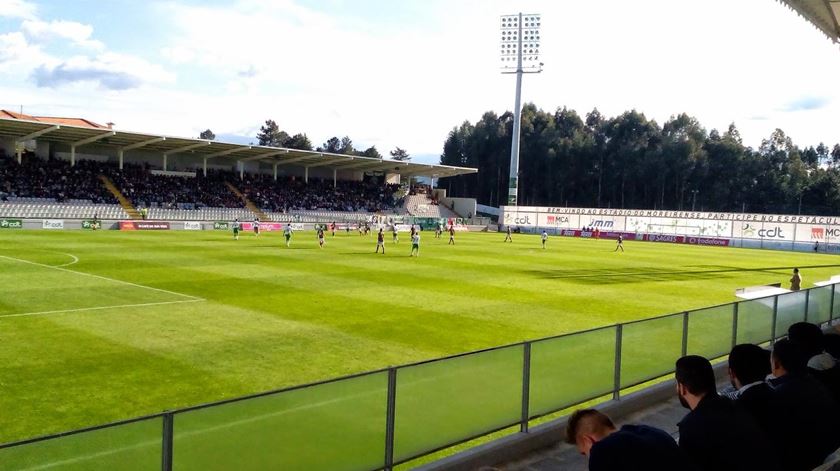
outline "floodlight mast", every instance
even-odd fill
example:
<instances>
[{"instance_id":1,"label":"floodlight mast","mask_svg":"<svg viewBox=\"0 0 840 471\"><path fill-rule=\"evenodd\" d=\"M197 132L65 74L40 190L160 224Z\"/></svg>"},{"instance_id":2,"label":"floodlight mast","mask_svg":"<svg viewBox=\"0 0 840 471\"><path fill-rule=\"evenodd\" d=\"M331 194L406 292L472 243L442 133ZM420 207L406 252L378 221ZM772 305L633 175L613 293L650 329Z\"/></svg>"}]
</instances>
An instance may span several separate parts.
<instances>
[{"instance_id":1,"label":"floodlight mast","mask_svg":"<svg viewBox=\"0 0 840 471\"><path fill-rule=\"evenodd\" d=\"M509 180L508 205L514 206L518 205L519 156L521 125L521 97L522 77L523 73L541 73L543 63L539 62L539 31L541 23L539 14L525 14L527 45L523 45L523 13L516 15L503 16L501 24L502 36L502 73L516 73L516 91ZM511 66L504 62L512 62L511 49L514 49L516 64L515 70L510 70ZM523 69L523 59L530 62ZM516 43L515 48L512 42Z\"/></svg>"}]
</instances>

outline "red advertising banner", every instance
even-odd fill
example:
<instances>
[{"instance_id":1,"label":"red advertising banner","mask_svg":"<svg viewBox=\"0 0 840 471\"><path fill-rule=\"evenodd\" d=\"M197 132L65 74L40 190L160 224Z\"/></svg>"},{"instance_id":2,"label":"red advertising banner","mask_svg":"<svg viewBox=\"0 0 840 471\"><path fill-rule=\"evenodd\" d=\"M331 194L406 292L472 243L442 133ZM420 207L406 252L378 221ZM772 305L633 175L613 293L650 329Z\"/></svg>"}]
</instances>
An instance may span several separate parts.
<instances>
[{"instance_id":1,"label":"red advertising banner","mask_svg":"<svg viewBox=\"0 0 840 471\"><path fill-rule=\"evenodd\" d=\"M121 231L146 230L169 230L170 226L169 222L161 221L119 221L119 227Z\"/></svg>"},{"instance_id":2,"label":"red advertising banner","mask_svg":"<svg viewBox=\"0 0 840 471\"><path fill-rule=\"evenodd\" d=\"M708 238L692 237L688 237L686 243L691 244L701 245L718 246L730 246L730 240L721 238Z\"/></svg>"}]
</instances>

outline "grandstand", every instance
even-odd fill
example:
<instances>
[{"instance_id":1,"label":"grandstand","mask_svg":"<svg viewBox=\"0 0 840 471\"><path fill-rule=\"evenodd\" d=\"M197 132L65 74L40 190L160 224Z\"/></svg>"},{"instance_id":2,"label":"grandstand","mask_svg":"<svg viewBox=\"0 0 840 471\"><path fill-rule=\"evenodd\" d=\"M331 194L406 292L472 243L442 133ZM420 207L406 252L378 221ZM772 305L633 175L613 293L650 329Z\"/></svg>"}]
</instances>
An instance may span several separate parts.
<instances>
[{"instance_id":1,"label":"grandstand","mask_svg":"<svg viewBox=\"0 0 840 471\"><path fill-rule=\"evenodd\" d=\"M449 218L464 217L452 210L440 207L428 191L403 198L396 195L409 193L411 177L435 178L474 173L475 169L405 162L291 149L248 145L120 131L80 118L38 117L0 110L0 148L7 156L0 163L0 217L82 219L121 219L146 217L152 219L206 221L261 218L276 221L310 221L314 222L360 220L378 214Z\"/></svg>"}]
</instances>

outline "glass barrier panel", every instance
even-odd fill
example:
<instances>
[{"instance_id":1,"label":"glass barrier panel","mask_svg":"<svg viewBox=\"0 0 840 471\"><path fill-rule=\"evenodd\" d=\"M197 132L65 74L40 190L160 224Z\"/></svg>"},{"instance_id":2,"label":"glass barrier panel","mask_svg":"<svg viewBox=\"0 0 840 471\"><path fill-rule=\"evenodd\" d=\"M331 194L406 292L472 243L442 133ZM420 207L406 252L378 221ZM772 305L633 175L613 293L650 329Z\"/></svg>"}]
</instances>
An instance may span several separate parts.
<instances>
[{"instance_id":1,"label":"glass barrier panel","mask_svg":"<svg viewBox=\"0 0 840 471\"><path fill-rule=\"evenodd\" d=\"M361 470L381 468L384 464L387 399L387 371L362 376L175 414L174 423L173 470L264 470L268 469L299 470Z\"/></svg>"},{"instance_id":2,"label":"glass barrier panel","mask_svg":"<svg viewBox=\"0 0 840 471\"><path fill-rule=\"evenodd\" d=\"M531 343L529 410L531 417L560 410L564 408L608 393L613 390L615 357L616 326ZM582 358L585 362L585 367L581 367Z\"/></svg>"},{"instance_id":3,"label":"glass barrier panel","mask_svg":"<svg viewBox=\"0 0 840 471\"><path fill-rule=\"evenodd\" d=\"M831 319L836 319L840 318L840 283L833 285L834 289L833 314Z\"/></svg>"},{"instance_id":4,"label":"glass barrier panel","mask_svg":"<svg viewBox=\"0 0 840 471\"><path fill-rule=\"evenodd\" d=\"M771 341L773 326L773 319L774 297L756 299L738 302L738 315L737 338L736 344L750 343L758 345Z\"/></svg>"},{"instance_id":5,"label":"glass barrier panel","mask_svg":"<svg viewBox=\"0 0 840 471\"><path fill-rule=\"evenodd\" d=\"M0 469L7 471L40 470L71 471L108 471L115 470L138 471L157 471L161 470L163 419L159 417L93 430L8 448L0 449Z\"/></svg>"},{"instance_id":6,"label":"glass barrier panel","mask_svg":"<svg viewBox=\"0 0 840 471\"><path fill-rule=\"evenodd\" d=\"M801 291L783 294L778 296L777 314L775 338L785 336L790 325L805 320L806 292Z\"/></svg>"},{"instance_id":7,"label":"glass barrier panel","mask_svg":"<svg viewBox=\"0 0 840 471\"><path fill-rule=\"evenodd\" d=\"M819 324L826 322L830 319L832 285L831 286L817 287L813 288L808 291L808 304L807 321L812 323Z\"/></svg>"},{"instance_id":8,"label":"glass barrier panel","mask_svg":"<svg viewBox=\"0 0 840 471\"><path fill-rule=\"evenodd\" d=\"M734 311L734 303L721 306L718 306L689 312L687 354L703 356L708 359L714 359L728 354L732 346L732 335Z\"/></svg>"},{"instance_id":9,"label":"glass barrier panel","mask_svg":"<svg viewBox=\"0 0 840 471\"><path fill-rule=\"evenodd\" d=\"M394 460L401 461L431 451L440 447L483 434L518 422L521 418L524 345L517 345L398 369L397 376Z\"/></svg>"},{"instance_id":10,"label":"glass barrier panel","mask_svg":"<svg viewBox=\"0 0 840 471\"><path fill-rule=\"evenodd\" d=\"M623 325L621 356L621 388L634 385L666 374L673 371L676 360L681 356L682 347L683 315L674 315L666 317L652 319Z\"/></svg>"}]
</instances>

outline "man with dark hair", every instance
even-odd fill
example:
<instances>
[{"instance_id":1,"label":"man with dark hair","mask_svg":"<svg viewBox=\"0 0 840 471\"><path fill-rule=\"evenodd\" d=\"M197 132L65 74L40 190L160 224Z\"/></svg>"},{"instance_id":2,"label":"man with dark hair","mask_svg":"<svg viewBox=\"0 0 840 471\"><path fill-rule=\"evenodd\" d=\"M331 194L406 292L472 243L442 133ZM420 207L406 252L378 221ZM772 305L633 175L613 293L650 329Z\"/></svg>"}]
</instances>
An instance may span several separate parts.
<instances>
[{"instance_id":1,"label":"man with dark hair","mask_svg":"<svg viewBox=\"0 0 840 471\"><path fill-rule=\"evenodd\" d=\"M774 344L772 354L771 367L774 378L770 385L774 387L777 407L775 419L778 424L778 443L782 444L779 457L785 470L798 471L810 470L821 464L827 456L840 446L840 434L837 429L840 422L840 411L825 387L807 373L808 356L799 345L788 339L781 339Z\"/></svg>"},{"instance_id":2,"label":"man with dark hair","mask_svg":"<svg viewBox=\"0 0 840 471\"><path fill-rule=\"evenodd\" d=\"M807 371L829 391L836 402L840 403L840 365L835 357L826 351L825 340L828 336L824 335L822 330L819 326L806 322L799 322L790 326L788 330L788 338L802 349L807 359Z\"/></svg>"},{"instance_id":3,"label":"man with dark hair","mask_svg":"<svg viewBox=\"0 0 840 471\"><path fill-rule=\"evenodd\" d=\"M662 430L644 425L625 425L618 429L609 417L594 409L583 409L575 412L570 418L566 427L566 442L575 445L580 453L588 457L588 467L590 471L618 470L629 471L652 471L693 470L697 469L690 462L671 436Z\"/></svg>"},{"instance_id":4,"label":"man with dark hair","mask_svg":"<svg viewBox=\"0 0 840 471\"><path fill-rule=\"evenodd\" d=\"M770 373L770 352L752 344L742 344L734 346L728 357L729 376L733 387L737 389L735 400L736 406L747 412L768 436L772 436L774 408L772 402L774 397L773 390L764 380Z\"/></svg>"},{"instance_id":5,"label":"man with dark hair","mask_svg":"<svg viewBox=\"0 0 840 471\"><path fill-rule=\"evenodd\" d=\"M678 425L680 433L680 447L703 471L721 471L774 470L779 469L766 451L767 440L763 432L745 412L738 408L728 399L719 396L716 391L715 376L710 362L701 356L685 356L676 361L676 374L677 392L681 403L691 410Z\"/></svg>"}]
</instances>

